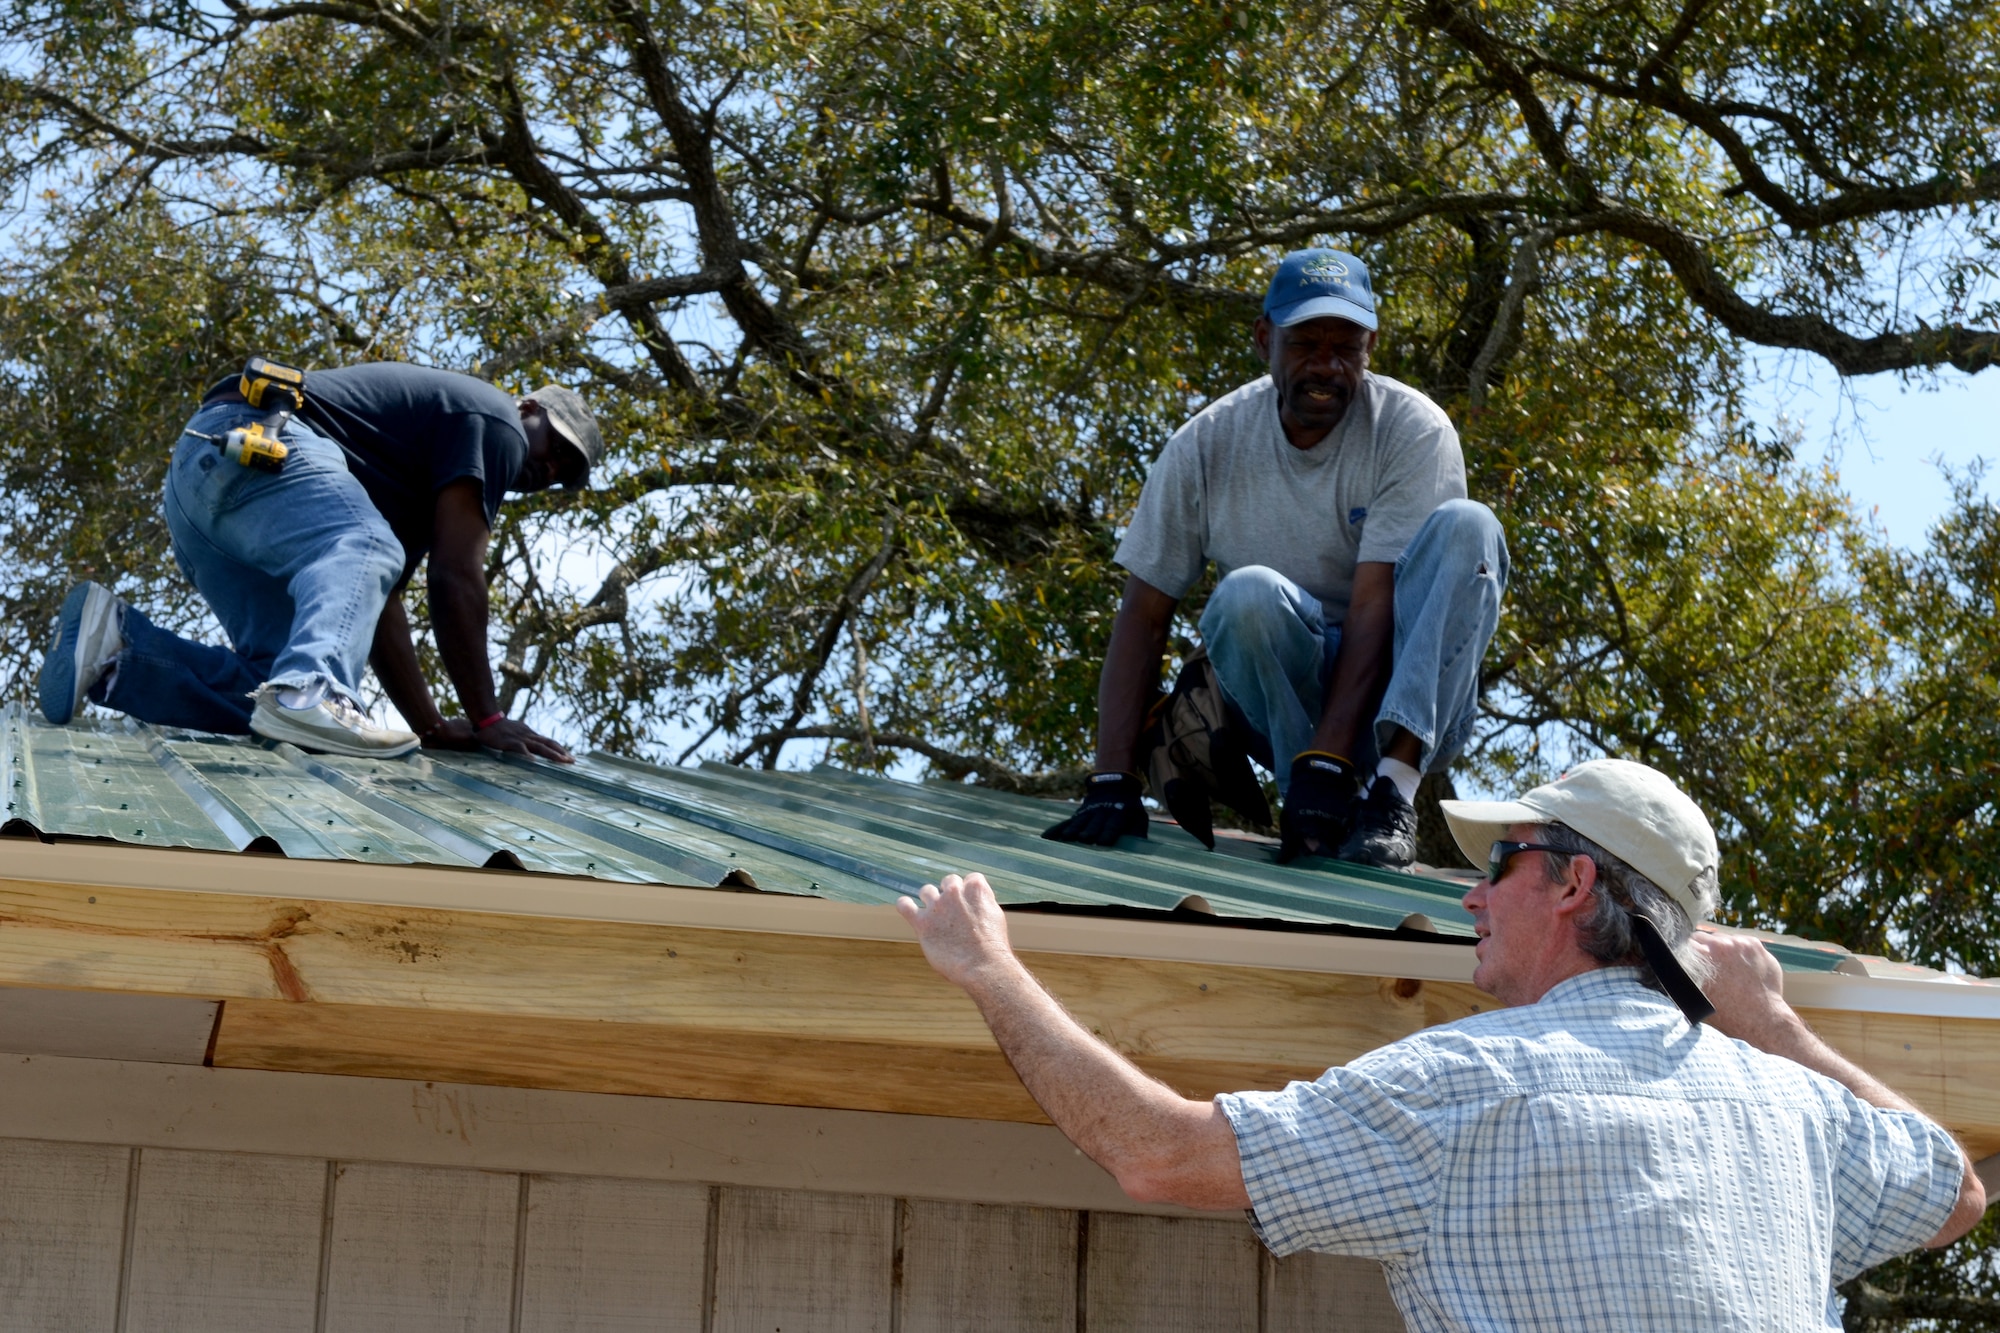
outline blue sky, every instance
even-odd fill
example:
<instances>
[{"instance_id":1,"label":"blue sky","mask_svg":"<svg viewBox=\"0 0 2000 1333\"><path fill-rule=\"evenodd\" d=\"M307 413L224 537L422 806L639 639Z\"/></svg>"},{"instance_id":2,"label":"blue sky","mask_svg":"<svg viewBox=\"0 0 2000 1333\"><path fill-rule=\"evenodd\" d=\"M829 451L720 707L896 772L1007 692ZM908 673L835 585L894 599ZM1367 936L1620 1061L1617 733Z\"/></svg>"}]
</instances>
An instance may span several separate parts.
<instances>
[{"instance_id":1,"label":"blue sky","mask_svg":"<svg viewBox=\"0 0 2000 1333\"><path fill-rule=\"evenodd\" d=\"M1929 527L1950 505L1950 488L1942 467L1962 471L1977 460L2000 461L2000 366L1972 377L1950 369L1933 378L1907 384L1890 374L1843 381L1815 356L1765 354L1755 364L1763 382L1752 400L1752 411L1764 425L1787 420L1801 431L1800 462L1827 460L1837 465L1842 483L1864 517L1871 515L1893 544L1909 549L1924 546ZM1993 495L2000 477L1988 477L1982 489Z\"/></svg>"}]
</instances>

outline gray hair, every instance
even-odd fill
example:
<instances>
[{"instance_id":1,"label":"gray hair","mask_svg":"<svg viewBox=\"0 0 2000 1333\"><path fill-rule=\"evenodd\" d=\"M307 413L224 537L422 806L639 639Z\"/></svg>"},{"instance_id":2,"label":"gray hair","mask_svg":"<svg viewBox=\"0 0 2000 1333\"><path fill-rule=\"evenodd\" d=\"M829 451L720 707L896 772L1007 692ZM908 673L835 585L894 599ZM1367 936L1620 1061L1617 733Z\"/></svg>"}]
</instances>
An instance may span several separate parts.
<instances>
[{"instance_id":1,"label":"gray hair","mask_svg":"<svg viewBox=\"0 0 2000 1333\"><path fill-rule=\"evenodd\" d=\"M1587 837L1560 823L1542 825L1534 839L1562 850L1543 853L1547 878L1557 880L1566 872L1571 855L1588 856L1598 867L1596 899L1592 912L1581 925L1579 943L1586 952L1609 966L1637 965L1644 984L1656 990L1663 990L1641 951L1630 912L1638 912L1651 920L1697 986L1706 984L1714 970L1706 957L1692 946L1693 924L1684 909L1643 874ZM1711 901L1717 889L1716 871L1710 867L1698 875L1691 889L1698 901Z\"/></svg>"}]
</instances>

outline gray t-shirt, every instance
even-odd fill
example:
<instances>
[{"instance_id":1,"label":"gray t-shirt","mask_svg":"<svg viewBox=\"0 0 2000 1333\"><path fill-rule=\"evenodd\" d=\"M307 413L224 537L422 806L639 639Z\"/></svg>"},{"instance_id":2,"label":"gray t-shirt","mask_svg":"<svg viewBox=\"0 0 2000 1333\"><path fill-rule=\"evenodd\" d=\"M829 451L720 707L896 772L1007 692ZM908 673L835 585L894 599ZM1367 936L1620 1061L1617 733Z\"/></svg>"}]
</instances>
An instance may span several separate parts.
<instances>
[{"instance_id":1,"label":"gray t-shirt","mask_svg":"<svg viewBox=\"0 0 2000 1333\"><path fill-rule=\"evenodd\" d=\"M1148 475L1134 518L1114 557L1119 565L1171 597L1181 599L1200 577L1206 560L1214 560L1224 573L1256 564L1272 568L1320 600L1328 624L1344 623L1357 562L1395 562L1431 512L1445 501L1466 496L1463 456L1447 414L1423 394L1393 379L1370 373L1339 427L1308 451L1291 446L1280 423L1278 396L1268 375L1211 403L1170 438Z\"/></svg>"}]
</instances>

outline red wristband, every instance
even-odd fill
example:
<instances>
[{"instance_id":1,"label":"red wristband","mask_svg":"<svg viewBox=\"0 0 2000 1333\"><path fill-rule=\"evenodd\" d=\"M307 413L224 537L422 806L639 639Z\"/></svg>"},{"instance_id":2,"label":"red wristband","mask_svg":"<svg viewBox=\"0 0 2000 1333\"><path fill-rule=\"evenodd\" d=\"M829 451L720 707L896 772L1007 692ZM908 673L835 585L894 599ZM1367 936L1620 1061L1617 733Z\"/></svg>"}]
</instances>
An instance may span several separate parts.
<instances>
[{"instance_id":1,"label":"red wristband","mask_svg":"<svg viewBox=\"0 0 2000 1333\"><path fill-rule=\"evenodd\" d=\"M502 711L497 711L487 717L475 722L475 730L483 730L505 718L506 714Z\"/></svg>"}]
</instances>

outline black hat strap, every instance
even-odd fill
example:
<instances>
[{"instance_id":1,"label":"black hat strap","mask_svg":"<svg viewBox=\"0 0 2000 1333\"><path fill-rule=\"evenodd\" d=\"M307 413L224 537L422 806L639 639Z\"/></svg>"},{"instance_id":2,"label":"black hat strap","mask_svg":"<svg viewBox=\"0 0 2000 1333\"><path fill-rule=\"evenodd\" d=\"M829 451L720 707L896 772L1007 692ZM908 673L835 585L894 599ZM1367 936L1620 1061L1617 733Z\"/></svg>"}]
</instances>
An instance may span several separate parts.
<instances>
[{"instance_id":1,"label":"black hat strap","mask_svg":"<svg viewBox=\"0 0 2000 1333\"><path fill-rule=\"evenodd\" d=\"M1699 1024L1715 1012L1715 1008L1683 966L1654 922L1642 913L1632 912L1631 916L1642 953L1665 991L1692 1024Z\"/></svg>"}]
</instances>

